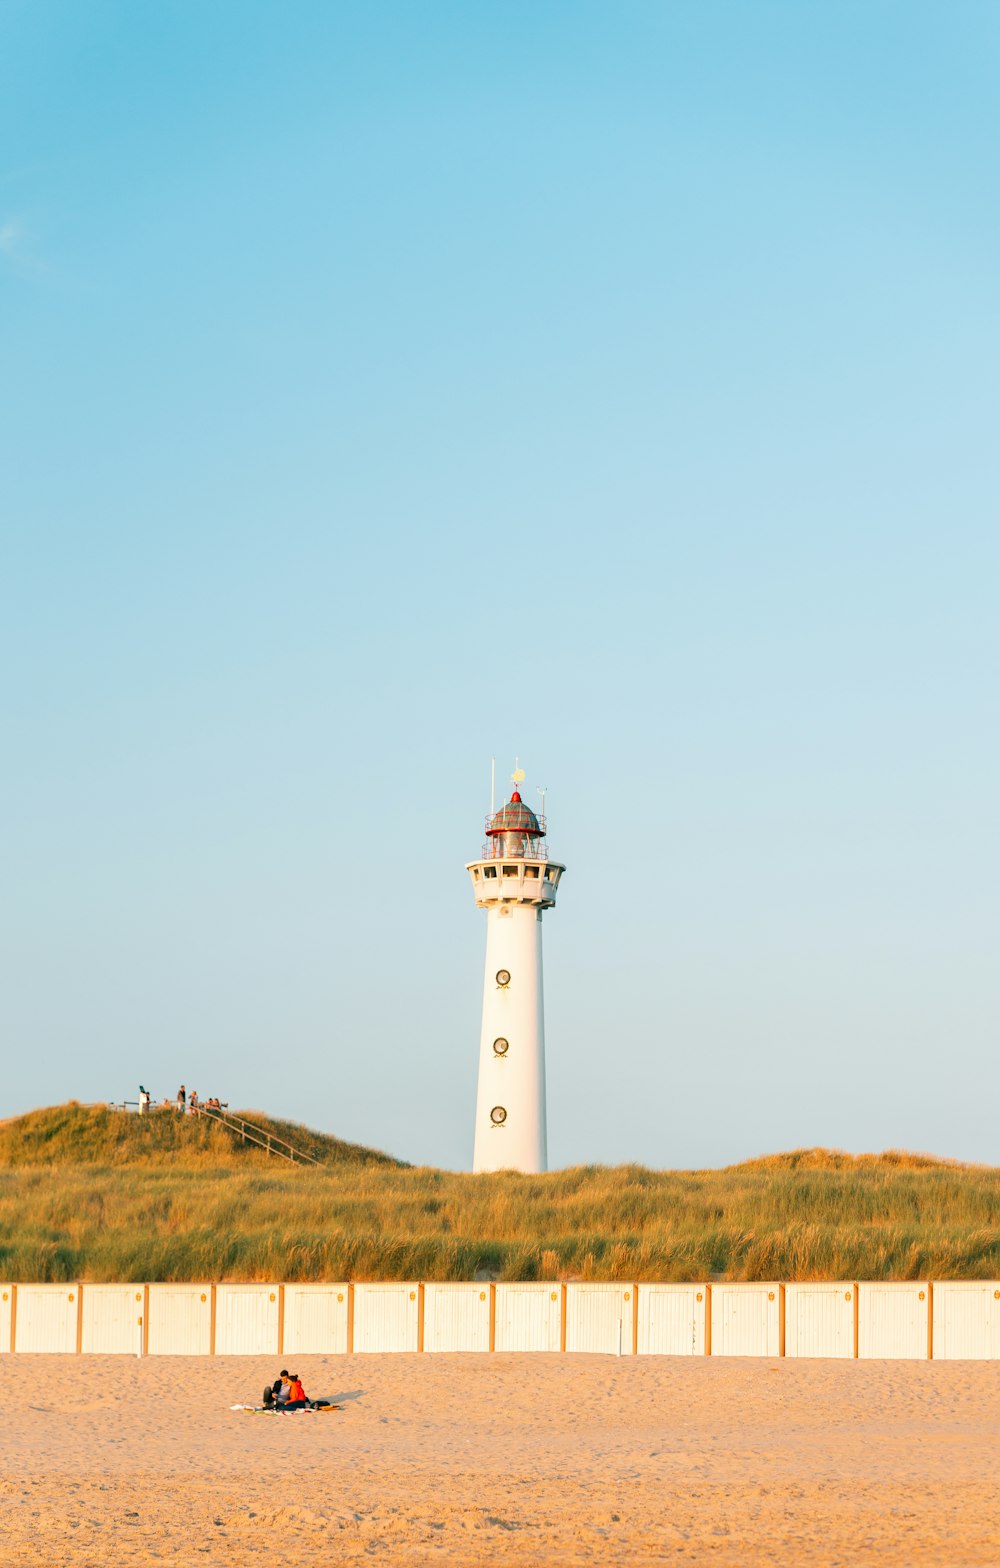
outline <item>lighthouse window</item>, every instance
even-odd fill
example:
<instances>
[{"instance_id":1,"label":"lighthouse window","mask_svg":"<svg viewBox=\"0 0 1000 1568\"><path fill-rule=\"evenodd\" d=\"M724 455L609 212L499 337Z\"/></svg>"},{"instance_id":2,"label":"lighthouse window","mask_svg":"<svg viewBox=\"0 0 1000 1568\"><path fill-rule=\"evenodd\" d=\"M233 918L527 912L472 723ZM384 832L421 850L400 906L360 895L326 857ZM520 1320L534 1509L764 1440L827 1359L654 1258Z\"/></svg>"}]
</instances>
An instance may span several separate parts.
<instances>
[{"instance_id":1,"label":"lighthouse window","mask_svg":"<svg viewBox=\"0 0 1000 1568\"><path fill-rule=\"evenodd\" d=\"M473 870L473 876L474 880L480 880L480 872L477 870Z\"/></svg>"},{"instance_id":2,"label":"lighthouse window","mask_svg":"<svg viewBox=\"0 0 1000 1568\"><path fill-rule=\"evenodd\" d=\"M490 1112L491 1120L494 1126L502 1126L505 1122L507 1118L507 1113L505 1108L501 1106L495 1106Z\"/></svg>"},{"instance_id":3,"label":"lighthouse window","mask_svg":"<svg viewBox=\"0 0 1000 1568\"><path fill-rule=\"evenodd\" d=\"M493 1051L497 1056L502 1057L507 1054L509 1047L508 1039L500 1037L493 1041Z\"/></svg>"},{"instance_id":4,"label":"lighthouse window","mask_svg":"<svg viewBox=\"0 0 1000 1568\"><path fill-rule=\"evenodd\" d=\"M495 867L488 866L484 868L484 877L489 878L496 878L497 873Z\"/></svg>"},{"instance_id":5,"label":"lighthouse window","mask_svg":"<svg viewBox=\"0 0 1000 1568\"><path fill-rule=\"evenodd\" d=\"M556 872L554 868L548 868L546 872L546 879L551 882L556 882Z\"/></svg>"},{"instance_id":6,"label":"lighthouse window","mask_svg":"<svg viewBox=\"0 0 1000 1568\"><path fill-rule=\"evenodd\" d=\"M539 870L537 866L528 866L526 869L526 876L529 878L538 879L539 875Z\"/></svg>"},{"instance_id":7,"label":"lighthouse window","mask_svg":"<svg viewBox=\"0 0 1000 1568\"><path fill-rule=\"evenodd\" d=\"M503 875L506 877L512 877L517 875L517 868L514 866L503 865Z\"/></svg>"}]
</instances>

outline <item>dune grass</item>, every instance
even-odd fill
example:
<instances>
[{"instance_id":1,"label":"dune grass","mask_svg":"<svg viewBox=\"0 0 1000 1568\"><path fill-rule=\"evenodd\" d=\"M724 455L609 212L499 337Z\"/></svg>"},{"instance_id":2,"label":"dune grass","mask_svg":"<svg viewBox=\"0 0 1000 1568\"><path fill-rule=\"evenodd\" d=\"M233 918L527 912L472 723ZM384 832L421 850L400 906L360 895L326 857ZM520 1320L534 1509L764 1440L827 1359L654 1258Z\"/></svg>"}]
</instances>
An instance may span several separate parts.
<instances>
[{"instance_id":1,"label":"dune grass","mask_svg":"<svg viewBox=\"0 0 1000 1568\"><path fill-rule=\"evenodd\" d=\"M41 1109L0 1123L0 1167L43 1165L183 1165L184 1169L260 1166L272 1167L278 1162L261 1147L241 1139L231 1128L206 1116L180 1116L171 1108L158 1108L143 1117L102 1106L73 1103ZM258 1111L233 1111L233 1118L243 1118L327 1165L370 1163L398 1167L402 1164L384 1153L346 1142L295 1123L279 1120Z\"/></svg>"},{"instance_id":2,"label":"dune grass","mask_svg":"<svg viewBox=\"0 0 1000 1568\"><path fill-rule=\"evenodd\" d=\"M0 1278L25 1281L473 1279L479 1272L504 1280L547 1278L669 1280L1000 1278L1000 1171L899 1154L857 1157L813 1149L718 1170L681 1172L587 1166L542 1175L464 1175L402 1166L374 1153L330 1140L339 1152L324 1169L287 1167L257 1151L203 1144L195 1120L170 1119L138 1158L130 1145L109 1160L99 1127L88 1159L40 1160L40 1125L17 1132L15 1122L0 1127ZM127 1137L144 1138L139 1118L118 1116ZM191 1151L166 1145L191 1136Z\"/></svg>"}]
</instances>

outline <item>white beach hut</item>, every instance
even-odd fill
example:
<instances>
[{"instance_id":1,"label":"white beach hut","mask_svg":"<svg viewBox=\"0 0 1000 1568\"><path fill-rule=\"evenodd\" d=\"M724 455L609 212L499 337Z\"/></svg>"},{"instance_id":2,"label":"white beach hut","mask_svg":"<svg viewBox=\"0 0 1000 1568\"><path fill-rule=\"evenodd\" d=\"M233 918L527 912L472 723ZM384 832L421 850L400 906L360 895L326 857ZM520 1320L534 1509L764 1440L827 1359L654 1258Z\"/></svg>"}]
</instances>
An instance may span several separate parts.
<instances>
[{"instance_id":1,"label":"white beach hut","mask_svg":"<svg viewBox=\"0 0 1000 1568\"><path fill-rule=\"evenodd\" d=\"M785 1354L791 1357L853 1358L855 1354L855 1323L857 1292L853 1281L815 1282L790 1284L785 1287Z\"/></svg>"},{"instance_id":2,"label":"white beach hut","mask_svg":"<svg viewBox=\"0 0 1000 1568\"><path fill-rule=\"evenodd\" d=\"M144 1290L143 1285L86 1284L81 1287L82 1330L80 1347L84 1353L124 1354L140 1354L143 1346Z\"/></svg>"},{"instance_id":3,"label":"white beach hut","mask_svg":"<svg viewBox=\"0 0 1000 1568\"><path fill-rule=\"evenodd\" d=\"M279 1348L279 1286L264 1284L219 1284L216 1289L215 1353L221 1355L277 1355Z\"/></svg>"},{"instance_id":4,"label":"white beach hut","mask_svg":"<svg viewBox=\"0 0 1000 1568\"><path fill-rule=\"evenodd\" d=\"M445 1352L450 1351L489 1352L491 1344L491 1288L489 1284L472 1283L429 1283L424 1286L424 1318L423 1347L425 1351Z\"/></svg>"},{"instance_id":5,"label":"white beach hut","mask_svg":"<svg viewBox=\"0 0 1000 1568\"><path fill-rule=\"evenodd\" d=\"M78 1348L80 1290L78 1285L47 1285L26 1284L17 1286L16 1307L15 1348L18 1352L41 1353L75 1353Z\"/></svg>"},{"instance_id":6,"label":"white beach hut","mask_svg":"<svg viewBox=\"0 0 1000 1568\"><path fill-rule=\"evenodd\" d=\"M348 1350L349 1290L347 1283L314 1285L290 1284L284 1287L283 1335L280 1353L291 1355L313 1353L345 1354Z\"/></svg>"},{"instance_id":7,"label":"white beach hut","mask_svg":"<svg viewBox=\"0 0 1000 1568\"><path fill-rule=\"evenodd\" d=\"M354 1288L354 1351L360 1353L417 1351L421 1346L421 1288L417 1282L357 1284Z\"/></svg>"},{"instance_id":8,"label":"white beach hut","mask_svg":"<svg viewBox=\"0 0 1000 1568\"><path fill-rule=\"evenodd\" d=\"M562 1344L562 1317L563 1287L556 1282L528 1282L524 1283L498 1283L495 1288L495 1350L506 1352L559 1352Z\"/></svg>"},{"instance_id":9,"label":"white beach hut","mask_svg":"<svg viewBox=\"0 0 1000 1568\"><path fill-rule=\"evenodd\" d=\"M713 1284L711 1288L711 1355L716 1356L738 1356L771 1357L781 1355L781 1300L782 1288L778 1282Z\"/></svg>"},{"instance_id":10,"label":"white beach hut","mask_svg":"<svg viewBox=\"0 0 1000 1568\"><path fill-rule=\"evenodd\" d=\"M877 1283L859 1283L858 1290L858 1356L863 1359L926 1359L930 1353L929 1332L930 1324L929 1301L930 1286L926 1283Z\"/></svg>"},{"instance_id":11,"label":"white beach hut","mask_svg":"<svg viewBox=\"0 0 1000 1568\"><path fill-rule=\"evenodd\" d=\"M147 1346L148 1354L209 1355L212 1347L212 1285L205 1283L180 1284L153 1284L148 1287L148 1325Z\"/></svg>"},{"instance_id":12,"label":"white beach hut","mask_svg":"<svg viewBox=\"0 0 1000 1568\"><path fill-rule=\"evenodd\" d=\"M934 1359L1000 1359L1000 1281L948 1282L934 1282L932 1289L932 1346Z\"/></svg>"},{"instance_id":13,"label":"white beach hut","mask_svg":"<svg viewBox=\"0 0 1000 1568\"><path fill-rule=\"evenodd\" d=\"M571 1283L566 1285L566 1350L629 1355L634 1352L633 1333L635 1301L635 1285L628 1283Z\"/></svg>"},{"instance_id":14,"label":"white beach hut","mask_svg":"<svg viewBox=\"0 0 1000 1568\"><path fill-rule=\"evenodd\" d=\"M650 1284L640 1283L637 1287L636 1309L638 1314L637 1349L639 1354L700 1356L706 1353L707 1287L703 1284Z\"/></svg>"}]
</instances>

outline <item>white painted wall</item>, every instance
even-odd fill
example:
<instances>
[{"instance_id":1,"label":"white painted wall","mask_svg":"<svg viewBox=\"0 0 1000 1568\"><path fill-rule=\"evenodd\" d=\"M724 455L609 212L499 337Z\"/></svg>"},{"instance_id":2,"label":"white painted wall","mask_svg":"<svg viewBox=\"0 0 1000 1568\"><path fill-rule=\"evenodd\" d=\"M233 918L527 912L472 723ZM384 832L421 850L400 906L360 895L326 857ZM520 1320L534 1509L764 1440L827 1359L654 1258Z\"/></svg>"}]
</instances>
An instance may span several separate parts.
<instances>
[{"instance_id":1,"label":"white painted wall","mask_svg":"<svg viewBox=\"0 0 1000 1568\"><path fill-rule=\"evenodd\" d=\"M711 1288L711 1355L716 1356L739 1356L772 1357L780 1354L780 1285L776 1282L713 1284Z\"/></svg>"},{"instance_id":2,"label":"white painted wall","mask_svg":"<svg viewBox=\"0 0 1000 1568\"><path fill-rule=\"evenodd\" d=\"M360 1353L417 1351L419 1341L419 1288L417 1283L394 1283L381 1284L359 1284L354 1287L354 1351Z\"/></svg>"},{"instance_id":3,"label":"white painted wall","mask_svg":"<svg viewBox=\"0 0 1000 1568\"><path fill-rule=\"evenodd\" d=\"M704 1355L706 1347L706 1298L708 1293L705 1285L657 1284L637 1285L638 1336L637 1344L638 1354Z\"/></svg>"},{"instance_id":4,"label":"white painted wall","mask_svg":"<svg viewBox=\"0 0 1000 1568\"><path fill-rule=\"evenodd\" d=\"M432 1352L464 1351L485 1353L490 1347L490 1288L488 1284L449 1284L429 1283L424 1286L424 1350Z\"/></svg>"},{"instance_id":5,"label":"white painted wall","mask_svg":"<svg viewBox=\"0 0 1000 1568\"><path fill-rule=\"evenodd\" d=\"M853 1282L841 1282L814 1282L790 1284L785 1287L785 1355L793 1357L854 1358L854 1327L855 1287Z\"/></svg>"},{"instance_id":6,"label":"white painted wall","mask_svg":"<svg viewBox=\"0 0 1000 1568\"><path fill-rule=\"evenodd\" d=\"M149 1287L149 1320L148 1353L155 1354L208 1355L211 1347L211 1285L195 1284L154 1284Z\"/></svg>"},{"instance_id":7,"label":"white painted wall","mask_svg":"<svg viewBox=\"0 0 1000 1568\"><path fill-rule=\"evenodd\" d=\"M18 1352L41 1353L75 1353L77 1346L77 1333L79 1290L77 1285L30 1285L19 1285L17 1290L16 1335L15 1347Z\"/></svg>"},{"instance_id":8,"label":"white painted wall","mask_svg":"<svg viewBox=\"0 0 1000 1568\"><path fill-rule=\"evenodd\" d=\"M496 1285L495 1350L510 1352L559 1352L561 1348L561 1286L556 1283L532 1282Z\"/></svg>"},{"instance_id":9,"label":"white painted wall","mask_svg":"<svg viewBox=\"0 0 1000 1568\"><path fill-rule=\"evenodd\" d=\"M328 1285L286 1285L284 1289L284 1325L282 1354L345 1354L348 1347L348 1285L344 1283Z\"/></svg>"},{"instance_id":10,"label":"white painted wall","mask_svg":"<svg viewBox=\"0 0 1000 1568\"><path fill-rule=\"evenodd\" d=\"M880 1283L859 1283L858 1290L858 1356L862 1359L926 1359L928 1355L929 1288L926 1282L906 1283Z\"/></svg>"},{"instance_id":11,"label":"white painted wall","mask_svg":"<svg viewBox=\"0 0 1000 1568\"><path fill-rule=\"evenodd\" d=\"M635 1305L635 1286L631 1284L589 1283L571 1283L566 1286L566 1350L631 1355L633 1350L633 1317Z\"/></svg>"},{"instance_id":12,"label":"white painted wall","mask_svg":"<svg viewBox=\"0 0 1000 1568\"><path fill-rule=\"evenodd\" d=\"M487 911L487 939L473 1166L475 1172L515 1169L528 1172L547 1170L541 908L531 904L510 903L490 906ZM507 1112L503 1125L493 1123L491 1113L497 1105ZM495 1054L494 1043L499 1037L508 1041L508 1049L503 1056ZM504 969L512 975L508 986L501 988L495 976Z\"/></svg>"},{"instance_id":13,"label":"white painted wall","mask_svg":"<svg viewBox=\"0 0 1000 1568\"><path fill-rule=\"evenodd\" d=\"M934 1282L932 1294L933 1350L934 1359L1000 1359L1000 1281L970 1282Z\"/></svg>"},{"instance_id":14,"label":"white painted wall","mask_svg":"<svg viewBox=\"0 0 1000 1568\"><path fill-rule=\"evenodd\" d=\"M142 1285L98 1285L84 1284L82 1288L82 1329L81 1348L84 1353L125 1354L135 1355L141 1352L144 1308L144 1292Z\"/></svg>"},{"instance_id":15,"label":"white painted wall","mask_svg":"<svg viewBox=\"0 0 1000 1568\"><path fill-rule=\"evenodd\" d=\"M216 1354L257 1355L278 1353L279 1306L277 1285L257 1284L223 1284L216 1288Z\"/></svg>"}]
</instances>

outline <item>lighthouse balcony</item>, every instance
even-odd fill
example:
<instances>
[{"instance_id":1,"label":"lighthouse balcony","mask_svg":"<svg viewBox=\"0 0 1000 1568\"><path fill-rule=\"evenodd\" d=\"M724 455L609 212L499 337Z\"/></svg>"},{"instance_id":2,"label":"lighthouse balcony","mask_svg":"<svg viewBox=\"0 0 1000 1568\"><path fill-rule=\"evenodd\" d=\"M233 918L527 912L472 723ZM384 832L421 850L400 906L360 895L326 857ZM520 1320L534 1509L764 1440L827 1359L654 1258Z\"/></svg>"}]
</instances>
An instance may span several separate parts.
<instances>
[{"instance_id":1,"label":"lighthouse balcony","mask_svg":"<svg viewBox=\"0 0 1000 1568\"><path fill-rule=\"evenodd\" d=\"M555 903L557 888L565 867L546 858L523 855L517 858L502 858L485 854L481 860L468 865L476 902L480 906L511 903L531 904L548 908Z\"/></svg>"}]
</instances>

